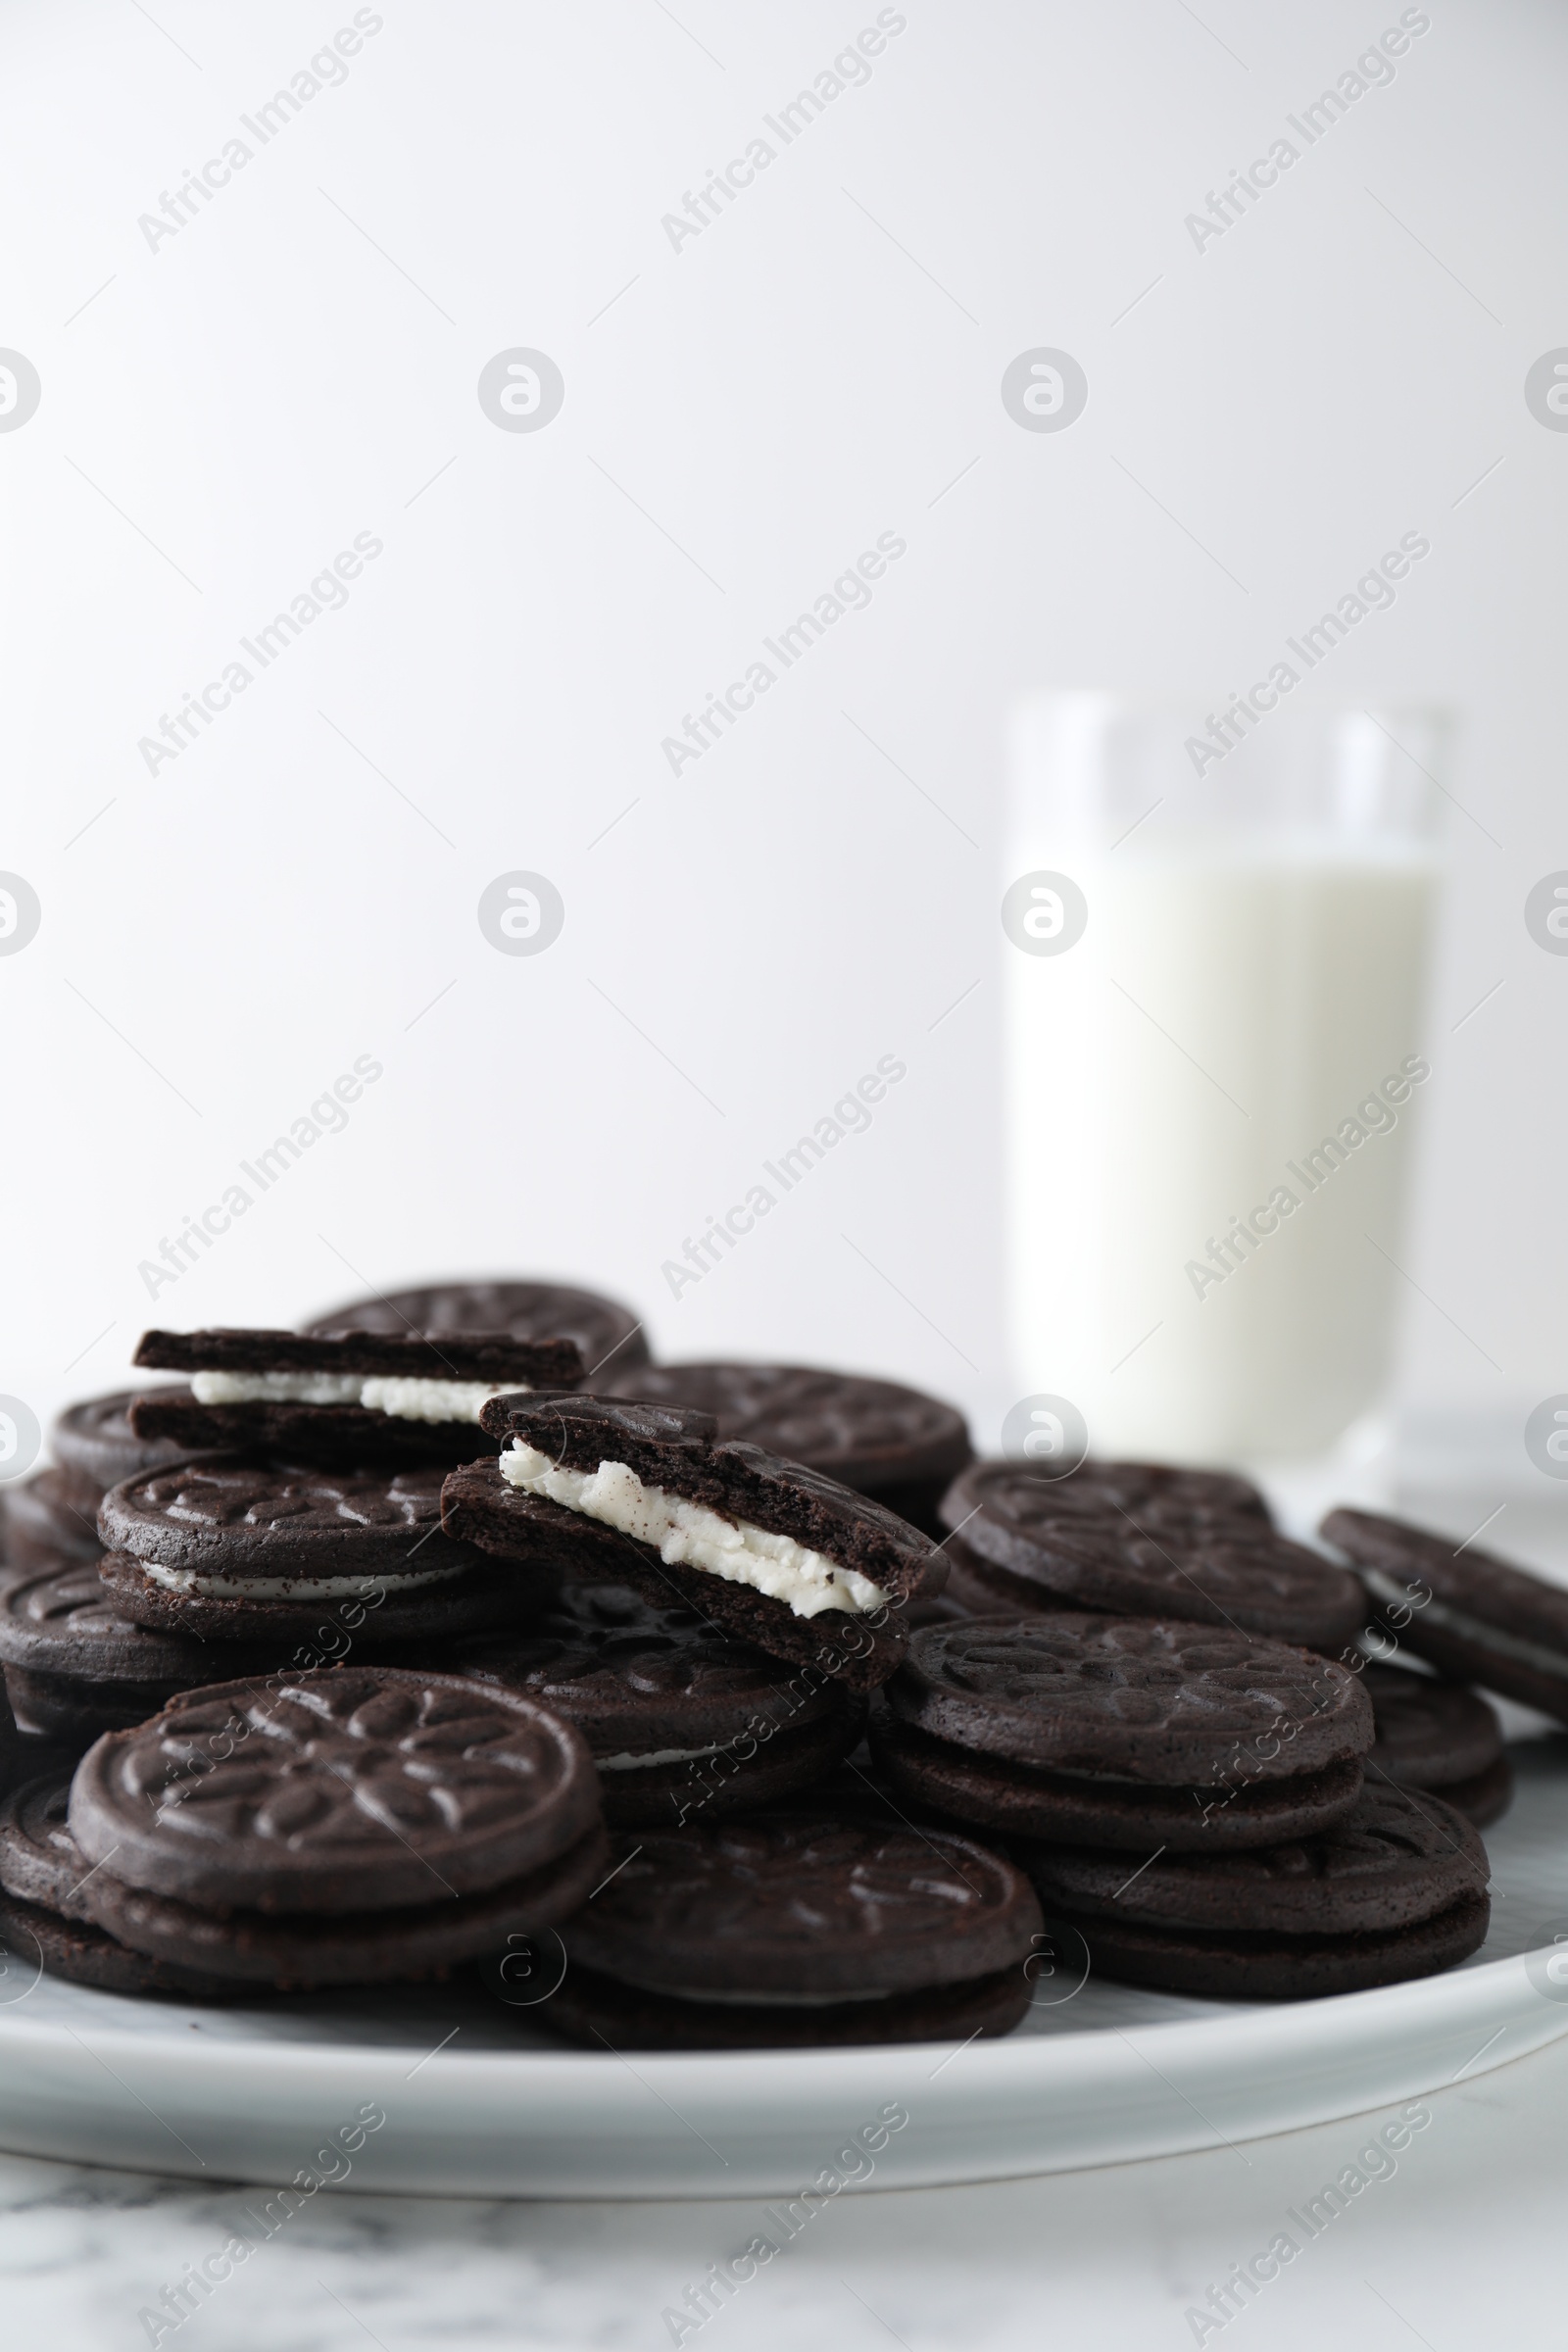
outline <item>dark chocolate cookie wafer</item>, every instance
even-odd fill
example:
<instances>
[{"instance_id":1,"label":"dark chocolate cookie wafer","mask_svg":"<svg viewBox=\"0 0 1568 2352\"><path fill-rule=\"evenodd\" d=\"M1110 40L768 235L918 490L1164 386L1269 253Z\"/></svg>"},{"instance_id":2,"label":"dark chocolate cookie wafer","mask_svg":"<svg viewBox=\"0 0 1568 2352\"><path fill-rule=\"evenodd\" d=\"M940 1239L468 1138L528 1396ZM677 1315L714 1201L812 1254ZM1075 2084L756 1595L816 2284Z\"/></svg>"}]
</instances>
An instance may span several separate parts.
<instances>
[{"instance_id":1,"label":"dark chocolate cookie wafer","mask_svg":"<svg viewBox=\"0 0 1568 2352\"><path fill-rule=\"evenodd\" d=\"M728 2046L940 2038L1008 2031L1027 2007L1030 1988L1024 1970L1041 1927L1038 1906L1021 1872L981 1843L944 1832L916 1832L802 1811L643 1835L616 1856L617 1872L564 1932L569 1966L562 1991L538 2010L540 2021L587 2040L612 2038L616 2028L645 2046Z\"/></svg>"},{"instance_id":2,"label":"dark chocolate cookie wafer","mask_svg":"<svg viewBox=\"0 0 1568 2352\"><path fill-rule=\"evenodd\" d=\"M90 1918L80 1887L90 1868L70 1831L67 1818L71 1782L69 1772L31 1778L0 1800L0 1886L7 1893L68 1919L82 1921Z\"/></svg>"},{"instance_id":3,"label":"dark chocolate cookie wafer","mask_svg":"<svg viewBox=\"0 0 1568 2352\"><path fill-rule=\"evenodd\" d=\"M886 1679L903 1651L902 1606L941 1585L945 1564L929 1542L871 1498L742 1441L718 1442L713 1416L682 1408L569 1396L499 1399L483 1408L484 1427L510 1442L497 1464L471 1464L449 1479L442 1498L447 1528L508 1557L550 1560L590 1581L624 1581L660 1603L677 1600L695 1606L736 1637L866 1689Z\"/></svg>"},{"instance_id":4,"label":"dark chocolate cookie wafer","mask_svg":"<svg viewBox=\"0 0 1568 2352\"><path fill-rule=\"evenodd\" d=\"M1080 1488L1083 1470L1061 1480L1047 1480L1020 1461L975 1463L958 1478L942 1502L942 1517L985 1566L988 1583L1012 1586L1015 1606L1027 1606L1035 1595L1050 1605L1179 1618L1234 1628L1335 1654L1351 1642L1366 1618L1364 1596L1348 1571L1276 1534L1258 1513L1242 1508L1232 1492L1250 1493L1244 1483L1210 1473L1159 1471L1146 1465L1094 1465L1097 1476Z\"/></svg>"},{"instance_id":5,"label":"dark chocolate cookie wafer","mask_svg":"<svg viewBox=\"0 0 1568 2352\"><path fill-rule=\"evenodd\" d=\"M359 1635L373 1618L373 1638L380 1645L527 1620L554 1589L554 1579L519 1568L499 1569L483 1552L440 1530L440 1468L337 1473L275 1467L244 1457L215 1455L149 1473L110 1491L100 1509L100 1527L113 1551L99 1564L112 1608L140 1624L203 1639L256 1642L310 1640L324 1625Z\"/></svg>"},{"instance_id":6,"label":"dark chocolate cookie wafer","mask_svg":"<svg viewBox=\"0 0 1568 2352\"><path fill-rule=\"evenodd\" d=\"M600 1393L693 1408L714 1416L720 1440L743 1439L786 1459L800 1461L858 1493L870 1494L936 1541L946 1532L935 1516L942 1494L973 1454L963 1415L938 1399L894 1382L842 1372L780 1365L718 1361L623 1368L595 1384Z\"/></svg>"},{"instance_id":7,"label":"dark chocolate cookie wafer","mask_svg":"<svg viewBox=\"0 0 1568 2352\"><path fill-rule=\"evenodd\" d=\"M1439 1797L1368 1782L1350 1815L1319 1836L1252 1853L1155 1856L1129 1880L1126 1853L1038 1847L1024 1858L1051 1920L1079 1930L1099 1972L1179 1990L1245 1998L1289 1998L1361 1988L1446 1969L1481 1945L1489 1920L1486 1852L1473 1826Z\"/></svg>"},{"instance_id":8,"label":"dark chocolate cookie wafer","mask_svg":"<svg viewBox=\"0 0 1568 2352\"><path fill-rule=\"evenodd\" d=\"M50 1430L51 1449L74 1488L93 1497L92 1508L110 1487L177 1458L182 1449L166 1441L137 1438L129 1423L129 1406L148 1391L126 1390L84 1400L71 1406L58 1416Z\"/></svg>"},{"instance_id":9,"label":"dark chocolate cookie wafer","mask_svg":"<svg viewBox=\"0 0 1568 2352\"><path fill-rule=\"evenodd\" d=\"M162 1992L192 1997L226 1996L229 1988L199 1973L158 1963L128 1949L91 1922L82 1888L91 1867L76 1845L67 1823L71 1774L57 1773L27 1781L0 1803L0 1936L17 1967L40 1966L44 1972L103 1989L128 1993Z\"/></svg>"},{"instance_id":10,"label":"dark chocolate cookie wafer","mask_svg":"<svg viewBox=\"0 0 1568 2352\"><path fill-rule=\"evenodd\" d=\"M612 1824L677 1824L693 1816L727 1814L804 1788L837 1764L859 1737L864 1707L819 1673L795 1667L726 1636L692 1608L656 1609L625 1587L569 1585L549 1612L526 1632L477 1637L461 1645L454 1662L465 1672L503 1683L563 1716L582 1733L601 1774L607 1819Z\"/></svg>"},{"instance_id":11,"label":"dark chocolate cookie wafer","mask_svg":"<svg viewBox=\"0 0 1568 2352\"><path fill-rule=\"evenodd\" d=\"M94 1923L68 1918L0 1891L0 1951L9 1972L34 1970L99 1990L136 1996L153 1995L184 2000L226 2001L235 1998L236 1986L215 1976L174 1962L158 1960L128 1947Z\"/></svg>"},{"instance_id":12,"label":"dark chocolate cookie wafer","mask_svg":"<svg viewBox=\"0 0 1568 2352\"><path fill-rule=\"evenodd\" d=\"M419 1905L324 1916L267 1913L237 1908L216 1912L123 1885L102 1873L89 1883L94 1914L131 1950L177 1966L197 1964L206 1978L225 1984L230 1998L245 1984L287 1991L416 1982L447 1976L453 1968L508 1946L509 1938L531 1938L582 1908L610 1867L607 1833L598 1824L560 1859L493 1889Z\"/></svg>"},{"instance_id":13,"label":"dark chocolate cookie wafer","mask_svg":"<svg viewBox=\"0 0 1568 2352\"><path fill-rule=\"evenodd\" d=\"M128 1728L147 1719L175 1693L241 1672L260 1672L291 1662L279 1649L237 1650L176 1634L155 1632L115 1613L96 1563L63 1563L50 1570L10 1571L0 1583L0 1656L14 1706L27 1729L81 1751L105 1731Z\"/></svg>"},{"instance_id":14,"label":"dark chocolate cookie wafer","mask_svg":"<svg viewBox=\"0 0 1568 2352\"><path fill-rule=\"evenodd\" d=\"M6 1564L15 1568L44 1566L62 1559L94 1560L102 1549L94 1520L100 1496L84 1488L74 1487L64 1469L47 1469L0 1491L0 1536L3 1540Z\"/></svg>"},{"instance_id":15,"label":"dark chocolate cookie wafer","mask_svg":"<svg viewBox=\"0 0 1568 2352\"><path fill-rule=\"evenodd\" d=\"M640 1319L619 1302L574 1287L537 1279L499 1277L490 1279L444 1281L357 1299L311 1324L313 1335L346 1330L394 1334L413 1331L439 1336L451 1333L504 1334L525 1341L563 1337L577 1343L590 1380L611 1368L647 1360L648 1345Z\"/></svg>"},{"instance_id":16,"label":"dark chocolate cookie wafer","mask_svg":"<svg viewBox=\"0 0 1568 2352\"><path fill-rule=\"evenodd\" d=\"M128 1417L137 1436L175 1442L184 1450L242 1448L276 1458L333 1467L461 1462L484 1446L477 1416L485 1398L502 1392L542 1388L555 1392L573 1386L582 1374L582 1359L573 1342L559 1338L523 1342L505 1335L338 1333L307 1337L280 1330L217 1330L181 1334L149 1331L137 1346L135 1363L192 1374L190 1388L172 1387L134 1399Z\"/></svg>"},{"instance_id":17,"label":"dark chocolate cookie wafer","mask_svg":"<svg viewBox=\"0 0 1568 2352\"><path fill-rule=\"evenodd\" d=\"M1371 1708L1355 1675L1336 1663L1276 1643L1178 1621L1120 1620L1083 1611L926 1627L911 1635L908 1654L872 1719L872 1751L881 1772L907 1800L988 1829L1073 1844L1200 1852L1264 1846L1328 1828L1355 1805L1373 1731Z\"/></svg>"},{"instance_id":18,"label":"dark chocolate cookie wafer","mask_svg":"<svg viewBox=\"0 0 1568 2352\"><path fill-rule=\"evenodd\" d=\"M1493 1553L1389 1517L1342 1507L1325 1517L1320 1534L1350 1556L1382 1618L1402 1644L1457 1680L1477 1683L1568 1723L1568 1590L1540 1579Z\"/></svg>"},{"instance_id":19,"label":"dark chocolate cookie wafer","mask_svg":"<svg viewBox=\"0 0 1568 2352\"><path fill-rule=\"evenodd\" d=\"M1494 1709L1478 1694L1452 1682L1374 1662L1363 1669L1360 1677L1373 1704L1378 1738L1367 1761L1368 1772L1406 1788L1433 1788L1478 1827L1486 1827L1505 1811L1512 1795L1513 1775L1504 1753L1501 1728Z\"/></svg>"},{"instance_id":20,"label":"dark chocolate cookie wafer","mask_svg":"<svg viewBox=\"0 0 1568 2352\"><path fill-rule=\"evenodd\" d=\"M689 2000L627 1984L586 1968L570 1967L554 1997L523 2015L591 2049L649 2050L793 2049L911 2042L958 2042L1004 2036L1013 2031L1029 2008L1031 1984L1018 1966L986 1977L915 1991L803 2005L756 2000Z\"/></svg>"},{"instance_id":21,"label":"dark chocolate cookie wafer","mask_svg":"<svg viewBox=\"0 0 1568 2352\"><path fill-rule=\"evenodd\" d=\"M394 1981L476 1955L505 1934L535 1932L576 1909L594 1886L604 1850L597 1776L577 1732L519 1694L466 1677L353 1665L263 1683L234 1682L184 1696L137 1731L104 1737L75 1771L68 1825L94 1870L82 1885L92 1918L131 1948L227 1977L291 1984Z\"/></svg>"}]
</instances>

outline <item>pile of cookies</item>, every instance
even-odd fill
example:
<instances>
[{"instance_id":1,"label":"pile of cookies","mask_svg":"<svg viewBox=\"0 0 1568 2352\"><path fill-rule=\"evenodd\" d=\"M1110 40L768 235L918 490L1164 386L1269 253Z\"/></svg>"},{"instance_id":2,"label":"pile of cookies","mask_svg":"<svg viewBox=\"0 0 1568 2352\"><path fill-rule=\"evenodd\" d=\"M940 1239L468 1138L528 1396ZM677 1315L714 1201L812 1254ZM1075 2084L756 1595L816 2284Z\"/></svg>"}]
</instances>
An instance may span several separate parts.
<instances>
[{"instance_id":1,"label":"pile of cookies","mask_svg":"<svg viewBox=\"0 0 1568 2352\"><path fill-rule=\"evenodd\" d=\"M1507 1806L1511 1783L1496 1718L1472 1680L1568 1719L1568 1593L1397 1522L1341 1510L1323 1528L1342 1560L1282 1538L1253 1487L1224 1474L1092 1461L1054 1479L1029 1461L978 1461L954 1408L897 1384L801 1367L652 1364L630 1310L582 1291L520 1280L443 1285L352 1303L309 1329L147 1333L134 1362L163 1381L70 1407L52 1432L55 1465L5 1491L0 1601L0 1931L19 1956L103 1988L220 2000L498 1970L553 1930L564 1973L527 2019L596 2047L777 2047L1008 2033L1064 1937L1090 1972L1183 1992L1270 2000L1357 1989L1447 1968L1479 1948L1489 1924L1483 1826Z\"/></svg>"}]
</instances>

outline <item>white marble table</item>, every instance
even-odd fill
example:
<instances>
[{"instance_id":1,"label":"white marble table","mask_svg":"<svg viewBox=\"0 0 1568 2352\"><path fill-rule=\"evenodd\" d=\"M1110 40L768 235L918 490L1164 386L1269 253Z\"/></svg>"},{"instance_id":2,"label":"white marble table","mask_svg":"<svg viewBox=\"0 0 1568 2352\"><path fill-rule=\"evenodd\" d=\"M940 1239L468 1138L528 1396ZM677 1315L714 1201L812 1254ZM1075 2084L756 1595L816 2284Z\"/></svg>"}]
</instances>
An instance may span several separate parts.
<instances>
[{"instance_id":1,"label":"white marble table","mask_svg":"<svg viewBox=\"0 0 1568 2352\"><path fill-rule=\"evenodd\" d=\"M1354 2160L1381 2112L1239 2148L991 2186L844 2196L702 2328L679 2338L708 2352L883 2352L900 2342L910 2352L1069 2352L1191 2345L1199 2336L1186 2311L1284 2230L1304 2248L1243 2311L1201 2340L1286 2352L1557 2344L1565 2338L1557 2273L1568 2145L1568 2038L1513 2065L1435 2094L1394 2176L1369 2181L1311 2242L1290 2218ZM662 2316L712 2263L741 2249L761 2224L754 2204L510 2204L363 2196L343 2191L304 2211L161 2342L194 2352L398 2352L471 2345L612 2352L670 2346L676 2333ZM8 2352L128 2352L153 2340L137 2312L226 2238L248 2192L0 2156L0 2336Z\"/></svg>"}]
</instances>

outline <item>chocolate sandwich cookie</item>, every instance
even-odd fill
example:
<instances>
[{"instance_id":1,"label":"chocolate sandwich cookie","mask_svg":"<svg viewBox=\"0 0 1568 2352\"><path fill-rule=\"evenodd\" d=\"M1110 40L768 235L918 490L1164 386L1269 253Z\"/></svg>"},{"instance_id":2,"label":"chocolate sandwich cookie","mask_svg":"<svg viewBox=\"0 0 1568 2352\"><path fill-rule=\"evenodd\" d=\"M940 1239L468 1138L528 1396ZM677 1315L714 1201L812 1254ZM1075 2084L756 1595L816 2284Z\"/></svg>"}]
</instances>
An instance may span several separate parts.
<instances>
[{"instance_id":1,"label":"chocolate sandwich cookie","mask_svg":"<svg viewBox=\"0 0 1568 2352\"><path fill-rule=\"evenodd\" d=\"M129 1407L145 1391L126 1390L76 1402L58 1415L50 1431L50 1446L74 1493L91 1497L90 1518L104 1493L123 1480L180 1457L182 1448L166 1440L138 1438L130 1426Z\"/></svg>"},{"instance_id":2,"label":"chocolate sandwich cookie","mask_svg":"<svg viewBox=\"0 0 1568 2352\"><path fill-rule=\"evenodd\" d=\"M966 1424L956 1408L898 1383L839 1372L769 1364L698 1362L618 1369L595 1385L599 1393L694 1408L714 1416L721 1440L745 1440L786 1459L800 1461L858 1493L869 1494L937 1541L946 1532L936 1518L937 1506L952 1480L973 1456Z\"/></svg>"},{"instance_id":3,"label":"chocolate sandwich cookie","mask_svg":"<svg viewBox=\"0 0 1568 2352\"><path fill-rule=\"evenodd\" d=\"M904 1652L904 1605L940 1586L945 1564L928 1541L874 1500L743 1441L719 1441L714 1416L686 1408L572 1395L499 1398L483 1408L482 1427L507 1443L499 1461L470 1464L449 1476L442 1498L447 1531L509 1558L552 1563L588 1582L625 1582L660 1605L690 1605L734 1637L864 1689L885 1681Z\"/></svg>"},{"instance_id":4,"label":"chocolate sandwich cookie","mask_svg":"<svg viewBox=\"0 0 1568 2352\"><path fill-rule=\"evenodd\" d=\"M1355 1806L1373 1732L1372 1709L1355 1674L1329 1660L1224 1629L1069 1612L920 1629L872 1714L871 1748L878 1769L903 1800L987 1830L1066 1844L1194 1853L1267 1846L1326 1829Z\"/></svg>"},{"instance_id":5,"label":"chocolate sandwich cookie","mask_svg":"<svg viewBox=\"0 0 1568 2352\"><path fill-rule=\"evenodd\" d=\"M1475 1682L1568 1724L1568 1590L1536 1577L1493 1553L1389 1517L1341 1507L1326 1516L1319 1533L1350 1557L1381 1618L1401 1644L1456 1680Z\"/></svg>"},{"instance_id":6,"label":"chocolate sandwich cookie","mask_svg":"<svg viewBox=\"0 0 1568 2352\"><path fill-rule=\"evenodd\" d=\"M479 1549L441 1532L438 1470L330 1472L270 1466L242 1457L217 1455L145 1474L110 1491L100 1509L100 1528L110 1552L98 1565L111 1610L150 1629L220 1642L275 1644L323 1641L334 1655L342 1631L384 1646L528 1620L555 1589L553 1577L518 1566L499 1567Z\"/></svg>"},{"instance_id":7,"label":"chocolate sandwich cookie","mask_svg":"<svg viewBox=\"0 0 1568 2352\"><path fill-rule=\"evenodd\" d=\"M1025 1859L1050 1921L1083 1936L1096 1973L1170 1990L1238 1999L1301 1998L1356 1990L1439 1972L1469 1956L1485 1939L1490 1916L1486 1852L1472 1824L1440 1798L1368 1781L1352 1813L1321 1835L1253 1852L1198 1856L1157 1854L1129 1878L1127 1853L1037 1847Z\"/></svg>"},{"instance_id":8,"label":"chocolate sandwich cookie","mask_svg":"<svg viewBox=\"0 0 1568 2352\"><path fill-rule=\"evenodd\" d=\"M680 1824L684 1819L731 1813L802 1789L832 1769L860 1737L864 1707L841 1688L809 1668L793 1667L726 1635L691 1607L654 1608L624 1586L569 1586L535 1627L521 1633L473 1637L455 1653L460 1670L518 1690L577 1726L602 1777L606 1817L612 1825Z\"/></svg>"},{"instance_id":9,"label":"chocolate sandwich cookie","mask_svg":"<svg viewBox=\"0 0 1568 2352\"><path fill-rule=\"evenodd\" d=\"M1025 1876L1000 1855L964 1837L837 1820L833 1815L803 1811L642 1835L613 1853L614 1874L562 1933L569 1964L559 1991L529 2016L592 2046L666 2048L774 2047L956 2038L1007 2033L1025 2013L1031 1989L1024 1968L1043 1923Z\"/></svg>"},{"instance_id":10,"label":"chocolate sandwich cookie","mask_svg":"<svg viewBox=\"0 0 1568 2352\"><path fill-rule=\"evenodd\" d=\"M147 1628L115 1613L95 1563L60 1563L52 1569L9 1572L0 1584L0 1659L20 1727L78 1754L105 1731L127 1728L144 1721L175 1693L243 1672L261 1672L290 1663L287 1648L246 1650Z\"/></svg>"},{"instance_id":11,"label":"chocolate sandwich cookie","mask_svg":"<svg viewBox=\"0 0 1568 2352\"><path fill-rule=\"evenodd\" d=\"M1454 1683L1377 1662L1363 1668L1360 1678L1372 1701L1377 1738L1366 1763L1369 1774L1413 1790L1434 1789L1478 1827L1487 1827L1506 1810L1512 1796L1513 1779L1496 1714L1484 1698Z\"/></svg>"},{"instance_id":12,"label":"chocolate sandwich cookie","mask_svg":"<svg viewBox=\"0 0 1568 2352\"><path fill-rule=\"evenodd\" d=\"M183 1696L137 1730L104 1736L77 1767L70 1795L68 1826L92 1869L80 1886L91 1919L134 1951L226 1979L287 1986L394 1982L435 1972L555 1924L579 1907L602 1878L606 1851L597 1776L578 1733L520 1694L460 1676L352 1665L260 1682L235 1681Z\"/></svg>"},{"instance_id":13,"label":"chocolate sandwich cookie","mask_svg":"<svg viewBox=\"0 0 1568 2352\"><path fill-rule=\"evenodd\" d=\"M1366 1618L1364 1596L1349 1572L1277 1534L1246 1497L1256 1494L1245 1482L1213 1473L1162 1470L1147 1465L1096 1464L1060 1480L1044 1479L1025 1462L976 1462L958 1478L943 1499L940 1515L964 1547L963 1564L995 1593L997 1607L1095 1608L1121 1615L1170 1616L1233 1628L1335 1655L1351 1642Z\"/></svg>"},{"instance_id":14,"label":"chocolate sandwich cookie","mask_svg":"<svg viewBox=\"0 0 1568 2352\"><path fill-rule=\"evenodd\" d=\"M305 1337L284 1331L212 1330L186 1334L145 1333L133 1358L137 1364L193 1374L189 1389L174 1387L134 1399L128 1414L134 1434L173 1442L186 1450L244 1447L279 1458L332 1467L461 1462L484 1446L477 1416L486 1398L517 1389L569 1389L582 1375L582 1358L569 1340L519 1341L507 1336L339 1333Z\"/></svg>"},{"instance_id":15,"label":"chocolate sandwich cookie","mask_svg":"<svg viewBox=\"0 0 1568 2352\"><path fill-rule=\"evenodd\" d=\"M641 1320L625 1305L588 1291L548 1281L519 1278L496 1278L485 1280L440 1282L356 1299L308 1326L313 1335L348 1329L392 1334L414 1331L440 1336L452 1333L505 1334L523 1342L564 1337L577 1343L590 1380L602 1371L647 1360L648 1348Z\"/></svg>"},{"instance_id":16,"label":"chocolate sandwich cookie","mask_svg":"<svg viewBox=\"0 0 1568 2352\"><path fill-rule=\"evenodd\" d=\"M99 1494L74 1485L63 1468L49 1468L0 1491L0 1525L6 1564L15 1567L42 1566L61 1559L91 1560L102 1550L95 1523Z\"/></svg>"}]
</instances>

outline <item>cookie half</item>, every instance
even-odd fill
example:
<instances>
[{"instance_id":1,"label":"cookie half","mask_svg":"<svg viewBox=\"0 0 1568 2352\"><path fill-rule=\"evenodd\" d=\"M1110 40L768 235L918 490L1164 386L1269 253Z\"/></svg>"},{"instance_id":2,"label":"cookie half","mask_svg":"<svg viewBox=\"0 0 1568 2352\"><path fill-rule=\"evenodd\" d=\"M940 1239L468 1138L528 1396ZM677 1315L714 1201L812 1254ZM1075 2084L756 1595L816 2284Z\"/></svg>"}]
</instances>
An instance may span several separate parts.
<instances>
[{"instance_id":1,"label":"cookie half","mask_svg":"<svg viewBox=\"0 0 1568 2352\"><path fill-rule=\"evenodd\" d=\"M714 1417L694 1410L596 1396L501 1398L484 1407L484 1427L508 1442L498 1462L467 1465L448 1479L442 1500L448 1530L508 1557L552 1563L589 1581L623 1581L657 1602L692 1605L733 1636L865 1689L887 1679L904 1651L902 1610L909 1601L941 1587L945 1564L929 1541L872 1499L742 1441L719 1441Z\"/></svg>"},{"instance_id":2,"label":"cookie half","mask_svg":"<svg viewBox=\"0 0 1568 2352\"><path fill-rule=\"evenodd\" d=\"M308 1326L313 1335L349 1329L395 1335L412 1331L438 1336L450 1334L504 1334L520 1341L565 1338L578 1345L589 1381L612 1367L645 1361L649 1352L643 1324L630 1307L594 1293L543 1279L515 1277L441 1281L355 1299Z\"/></svg>"},{"instance_id":3,"label":"cookie half","mask_svg":"<svg viewBox=\"0 0 1568 2352\"><path fill-rule=\"evenodd\" d=\"M956 1407L891 1381L823 1369L728 1361L700 1362L622 1368L595 1384L600 1393L693 1408L713 1416L720 1440L746 1440L778 1456L798 1461L859 1493L874 1495L889 1509L937 1540L944 1534L936 1509L951 1481L973 1456L967 1426Z\"/></svg>"},{"instance_id":4,"label":"cookie half","mask_svg":"<svg viewBox=\"0 0 1568 2352\"><path fill-rule=\"evenodd\" d=\"M190 1387L172 1387L134 1399L128 1413L137 1438L174 1444L186 1451L238 1447L330 1467L461 1461L476 1449L479 1407L492 1396L523 1388L566 1389L580 1379L584 1365L573 1342L559 1338L525 1342L501 1335L339 1332L310 1336L270 1330L212 1330L183 1334L154 1331L144 1334L133 1360L140 1365L191 1374Z\"/></svg>"}]
</instances>

